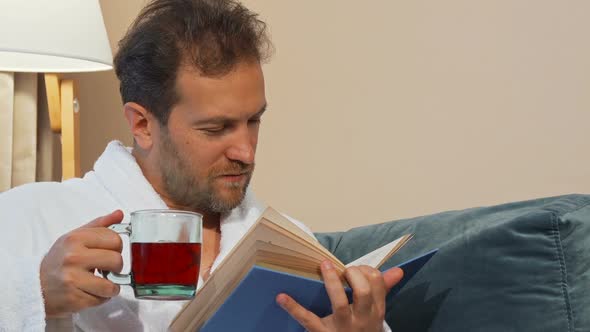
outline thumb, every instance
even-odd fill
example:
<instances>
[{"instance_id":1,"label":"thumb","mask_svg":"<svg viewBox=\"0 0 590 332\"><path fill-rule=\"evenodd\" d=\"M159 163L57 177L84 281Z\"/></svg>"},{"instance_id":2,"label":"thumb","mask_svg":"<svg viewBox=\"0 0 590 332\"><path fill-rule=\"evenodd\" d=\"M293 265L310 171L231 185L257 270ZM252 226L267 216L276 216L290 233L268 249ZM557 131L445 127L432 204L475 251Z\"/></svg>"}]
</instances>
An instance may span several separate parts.
<instances>
[{"instance_id":1,"label":"thumb","mask_svg":"<svg viewBox=\"0 0 590 332\"><path fill-rule=\"evenodd\" d=\"M113 224L115 224L120 223L123 219L124 215L122 211L120 210L115 210L109 214L99 217L84 225L79 228L83 228L107 227Z\"/></svg>"},{"instance_id":2,"label":"thumb","mask_svg":"<svg viewBox=\"0 0 590 332\"><path fill-rule=\"evenodd\" d=\"M404 274L403 270L397 267L396 267L389 269L382 273L382 276L384 280L387 292L389 292L393 286L394 286L402 279Z\"/></svg>"}]
</instances>

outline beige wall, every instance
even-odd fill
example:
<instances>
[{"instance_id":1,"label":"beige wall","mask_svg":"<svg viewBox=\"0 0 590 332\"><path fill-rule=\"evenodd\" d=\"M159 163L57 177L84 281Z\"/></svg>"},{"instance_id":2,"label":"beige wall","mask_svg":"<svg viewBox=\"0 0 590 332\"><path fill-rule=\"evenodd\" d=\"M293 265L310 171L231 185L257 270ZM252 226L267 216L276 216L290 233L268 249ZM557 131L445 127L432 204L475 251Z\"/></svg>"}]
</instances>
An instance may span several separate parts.
<instances>
[{"instance_id":1,"label":"beige wall","mask_svg":"<svg viewBox=\"0 0 590 332\"><path fill-rule=\"evenodd\" d=\"M263 122L254 187L259 197L281 210L305 222L317 231L346 229L354 226L448 210L575 192L589 193L590 184L590 139L587 128L590 123L590 45L588 41L590 1L518 0L379 1L305 0L296 1L246 0L246 4L260 13L269 25L277 51L271 63L265 66L269 109ZM111 73L79 75L82 104L82 162L84 170L88 170L109 139L115 137L130 142L121 113L117 82ZM113 47L144 2L140 0L102 0L101 4Z\"/></svg>"},{"instance_id":2,"label":"beige wall","mask_svg":"<svg viewBox=\"0 0 590 332\"><path fill-rule=\"evenodd\" d=\"M72 77L76 79L81 110L80 118L81 142L81 163L82 173L91 170L96 159L103 151L109 141L113 139L118 139L128 144L132 144L132 138L128 131L126 122L123 116L121 99L118 91L119 85L113 70L108 72L72 74L65 77ZM105 24L113 53L117 49L116 45L145 2L141 0L127 0L123 1L111 0L100 0Z\"/></svg>"}]
</instances>

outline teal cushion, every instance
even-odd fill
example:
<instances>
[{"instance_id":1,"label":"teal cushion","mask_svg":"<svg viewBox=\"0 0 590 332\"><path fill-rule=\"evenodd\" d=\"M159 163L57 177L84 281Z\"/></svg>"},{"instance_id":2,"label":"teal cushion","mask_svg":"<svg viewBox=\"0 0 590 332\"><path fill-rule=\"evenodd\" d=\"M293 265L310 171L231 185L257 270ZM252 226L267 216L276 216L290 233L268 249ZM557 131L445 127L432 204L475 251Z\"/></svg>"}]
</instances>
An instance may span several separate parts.
<instances>
[{"instance_id":1,"label":"teal cushion","mask_svg":"<svg viewBox=\"0 0 590 332\"><path fill-rule=\"evenodd\" d=\"M415 233L414 238L384 265L390 267L435 248L441 249L414 278L393 298L388 298L386 320L395 331L590 331L590 195L569 195L487 207L449 212L357 228L344 232L316 234L320 242L344 262L349 262L407 233Z\"/></svg>"}]
</instances>

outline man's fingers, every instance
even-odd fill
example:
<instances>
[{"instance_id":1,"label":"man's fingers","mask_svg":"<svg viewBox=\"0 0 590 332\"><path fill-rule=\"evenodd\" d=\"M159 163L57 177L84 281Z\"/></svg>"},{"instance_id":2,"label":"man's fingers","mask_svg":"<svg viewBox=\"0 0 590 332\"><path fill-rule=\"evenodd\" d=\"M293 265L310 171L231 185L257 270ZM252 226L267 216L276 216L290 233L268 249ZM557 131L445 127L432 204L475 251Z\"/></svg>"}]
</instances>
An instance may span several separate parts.
<instances>
[{"instance_id":1,"label":"man's fingers","mask_svg":"<svg viewBox=\"0 0 590 332\"><path fill-rule=\"evenodd\" d=\"M397 267L396 267L389 269L382 273L383 278L385 283L386 292L389 292L393 286L395 286L403 277L403 270Z\"/></svg>"},{"instance_id":2,"label":"man's fingers","mask_svg":"<svg viewBox=\"0 0 590 332\"><path fill-rule=\"evenodd\" d=\"M72 256L65 258L71 260L67 263L74 265L79 265L85 270L92 270L97 269L119 273L123 267L123 259L120 253L114 250L94 249L85 250L77 254L77 256Z\"/></svg>"},{"instance_id":3,"label":"man's fingers","mask_svg":"<svg viewBox=\"0 0 590 332\"><path fill-rule=\"evenodd\" d=\"M353 291L353 303L352 308L357 318L366 318L371 312L373 301L372 286L363 273L358 267L354 266L346 269L345 273L347 280Z\"/></svg>"},{"instance_id":4,"label":"man's fingers","mask_svg":"<svg viewBox=\"0 0 590 332\"><path fill-rule=\"evenodd\" d=\"M120 210L115 210L109 214L99 217L84 225L79 228L83 228L107 227L113 224L120 223L123 219L124 215L122 211Z\"/></svg>"},{"instance_id":5,"label":"man's fingers","mask_svg":"<svg viewBox=\"0 0 590 332\"><path fill-rule=\"evenodd\" d=\"M358 267L370 284L373 302L373 310L380 316L384 316L386 307L385 304L386 291L384 279L381 272L378 270L369 266L364 265Z\"/></svg>"},{"instance_id":6,"label":"man's fingers","mask_svg":"<svg viewBox=\"0 0 590 332\"><path fill-rule=\"evenodd\" d=\"M331 302L333 313L337 319L344 319L349 318L351 312L349 303L341 280L334 268L331 262L326 260L327 261L322 262L321 267L322 276L324 281L326 290Z\"/></svg>"},{"instance_id":7,"label":"man's fingers","mask_svg":"<svg viewBox=\"0 0 590 332\"><path fill-rule=\"evenodd\" d=\"M85 308L97 306L111 299L107 297L101 297L89 294L82 290L78 288L70 297L72 302L71 307L74 308L73 312L77 312Z\"/></svg>"},{"instance_id":8,"label":"man's fingers","mask_svg":"<svg viewBox=\"0 0 590 332\"><path fill-rule=\"evenodd\" d=\"M81 271L77 274L78 284L78 288L88 294L96 297L103 298L110 298L118 295L120 290L120 286L106 279L96 276L92 273L87 271Z\"/></svg>"},{"instance_id":9,"label":"man's fingers","mask_svg":"<svg viewBox=\"0 0 590 332\"><path fill-rule=\"evenodd\" d=\"M121 238L115 231L105 228L82 228L69 233L65 236L64 240L69 241L72 246L78 244L90 249L103 249L112 250L120 252L122 251L123 243Z\"/></svg>"},{"instance_id":10,"label":"man's fingers","mask_svg":"<svg viewBox=\"0 0 590 332\"><path fill-rule=\"evenodd\" d=\"M304 308L289 296L282 293L276 296L276 302L285 310L308 331L313 332L320 332L326 330L320 318L313 313Z\"/></svg>"}]
</instances>

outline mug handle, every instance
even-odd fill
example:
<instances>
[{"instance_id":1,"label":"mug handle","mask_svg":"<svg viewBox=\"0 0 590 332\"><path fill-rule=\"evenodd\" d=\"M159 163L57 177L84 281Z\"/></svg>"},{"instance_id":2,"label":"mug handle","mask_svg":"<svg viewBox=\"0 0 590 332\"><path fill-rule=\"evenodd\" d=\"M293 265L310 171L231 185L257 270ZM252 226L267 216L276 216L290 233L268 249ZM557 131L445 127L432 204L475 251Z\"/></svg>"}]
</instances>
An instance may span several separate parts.
<instances>
[{"instance_id":1,"label":"mug handle","mask_svg":"<svg viewBox=\"0 0 590 332\"><path fill-rule=\"evenodd\" d=\"M109 271L99 270L102 276L108 280L116 284L123 285L131 285L131 278L130 274L122 274ZM131 224L114 224L108 227L108 228L120 234L125 234L130 237L131 233Z\"/></svg>"}]
</instances>

